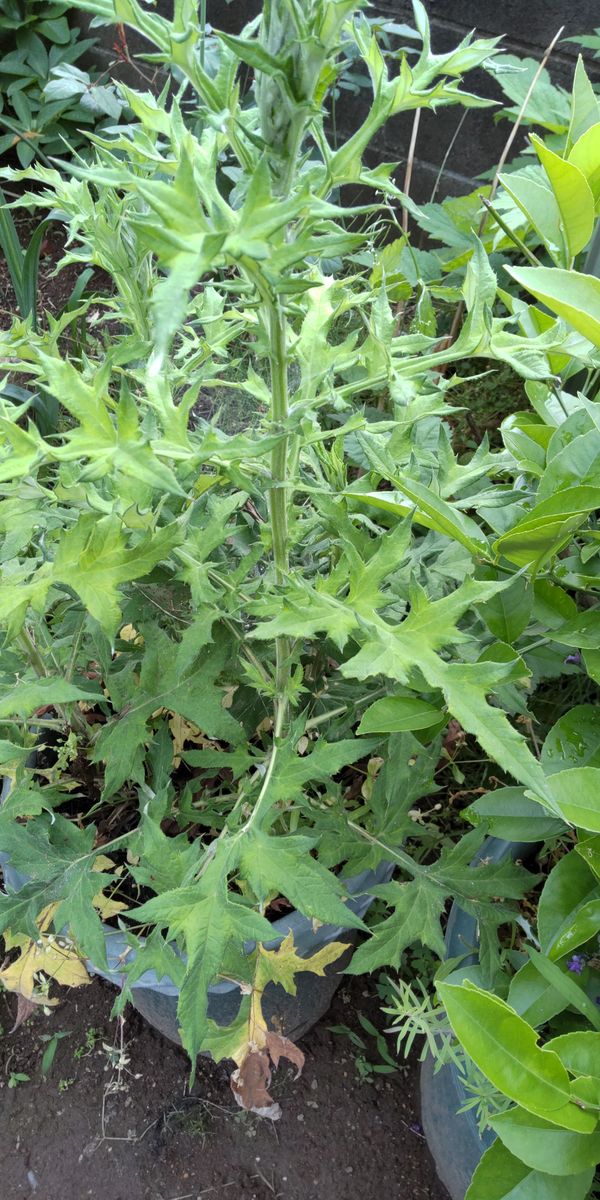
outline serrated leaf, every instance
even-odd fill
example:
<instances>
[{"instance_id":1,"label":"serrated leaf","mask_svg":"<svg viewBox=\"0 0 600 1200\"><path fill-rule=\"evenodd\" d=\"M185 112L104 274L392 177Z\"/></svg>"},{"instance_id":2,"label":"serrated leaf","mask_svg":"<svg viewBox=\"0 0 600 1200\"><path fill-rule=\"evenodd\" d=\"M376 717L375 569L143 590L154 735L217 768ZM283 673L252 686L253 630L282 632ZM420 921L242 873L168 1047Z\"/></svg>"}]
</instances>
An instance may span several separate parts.
<instances>
[{"instance_id":1,"label":"serrated leaf","mask_svg":"<svg viewBox=\"0 0 600 1200\"><path fill-rule=\"evenodd\" d=\"M49 676L30 681L11 683L6 690L0 688L0 720L10 717L29 717L39 708L60 704L72 703L82 700L90 702L97 701L103 697L99 688L89 685L85 688L72 684L58 676Z\"/></svg>"},{"instance_id":2,"label":"serrated leaf","mask_svg":"<svg viewBox=\"0 0 600 1200\"><path fill-rule=\"evenodd\" d=\"M6 952L19 952L16 957L11 953L11 961L0 970L0 983L8 991L14 992L25 999L37 1004L57 1004L57 999L49 1000L47 993L41 986L43 978L68 987L75 987L89 984L90 978L81 957L75 948L67 945L63 939L58 941L47 933L56 912L56 905L50 905L42 910L37 921L38 935L35 939L27 936L12 937L5 932L4 942Z\"/></svg>"},{"instance_id":3,"label":"serrated leaf","mask_svg":"<svg viewBox=\"0 0 600 1200\"><path fill-rule=\"evenodd\" d=\"M143 538L135 546L128 546L121 523L117 515L98 518L96 513L88 512L81 515L76 525L64 534L58 546L52 568L53 578L68 585L77 591L90 613L109 635L115 633L121 615L118 600L118 586L148 574L156 564L167 558L170 552L181 539L181 531L175 523Z\"/></svg>"},{"instance_id":4,"label":"serrated leaf","mask_svg":"<svg viewBox=\"0 0 600 1200\"><path fill-rule=\"evenodd\" d=\"M278 983L290 994L295 996L297 991L296 975L301 972L308 972L321 977L325 975L325 968L338 961L341 956L347 952L347 944L335 941L328 943L315 953L307 957L298 956L294 943L293 933L289 932L276 950L269 950L261 946L258 951L257 973L255 977L255 987L262 991L269 982Z\"/></svg>"},{"instance_id":5,"label":"serrated leaf","mask_svg":"<svg viewBox=\"0 0 600 1200\"><path fill-rule=\"evenodd\" d=\"M182 1041L193 1063L208 1035L207 1018L208 988L215 981L232 946L242 955L247 940L269 941L272 937L272 927L265 918L248 906L234 899L227 886L229 873L237 866L238 852L233 840L219 842L209 866L198 883L171 890L152 898L135 910L135 920L154 923L160 930L166 929L169 940L180 939L184 942L187 962L178 1003Z\"/></svg>"},{"instance_id":6,"label":"serrated leaf","mask_svg":"<svg viewBox=\"0 0 600 1200\"><path fill-rule=\"evenodd\" d=\"M394 913L377 924L371 937L359 946L346 970L350 974L359 974L372 971L387 964L398 968L404 949L418 941L443 959L445 948L440 919L445 907L444 890L420 876L412 882L387 884L385 894L387 902L394 905Z\"/></svg>"},{"instance_id":7,"label":"serrated leaf","mask_svg":"<svg viewBox=\"0 0 600 1200\"><path fill-rule=\"evenodd\" d=\"M284 895L304 915L332 924L350 928L365 929L364 922L347 907L343 900L346 891L341 881L310 855L315 839L301 835L271 836L254 828L243 838L240 855L240 868L262 906L273 895Z\"/></svg>"},{"instance_id":8,"label":"serrated leaf","mask_svg":"<svg viewBox=\"0 0 600 1200\"><path fill-rule=\"evenodd\" d=\"M99 916L94 906L94 899L103 888L115 879L113 875L95 871L94 864L98 853L93 848L97 830L92 824L83 830L57 813L51 822L44 818L24 826L13 823L3 825L2 846L15 869L31 879L19 891L0 895L0 931L10 928L12 932L26 934L35 939L39 914L50 904L55 905L53 920L57 931L67 927L80 952L102 967L107 967L104 933Z\"/></svg>"},{"instance_id":9,"label":"serrated leaf","mask_svg":"<svg viewBox=\"0 0 600 1200\"><path fill-rule=\"evenodd\" d=\"M235 745L243 736L242 727L223 706L223 693L216 685L216 680L223 671L229 652L227 640L220 636L210 645L185 655L180 653L183 643L175 643L157 627L153 627L146 641L139 682L120 715L103 726L93 748L93 761L106 763L104 795L111 796L128 777L143 783L141 748L148 735L148 719L161 708L181 715L208 736L218 738Z\"/></svg>"}]
</instances>

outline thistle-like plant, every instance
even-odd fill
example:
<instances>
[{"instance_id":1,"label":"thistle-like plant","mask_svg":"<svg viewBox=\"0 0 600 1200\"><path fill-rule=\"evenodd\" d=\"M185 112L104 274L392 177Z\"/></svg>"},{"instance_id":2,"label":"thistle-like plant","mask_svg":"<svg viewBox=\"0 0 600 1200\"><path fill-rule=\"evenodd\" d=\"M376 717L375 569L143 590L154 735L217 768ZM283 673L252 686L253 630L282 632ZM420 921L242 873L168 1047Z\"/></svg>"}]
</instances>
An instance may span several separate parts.
<instances>
[{"instance_id":1,"label":"thistle-like plant","mask_svg":"<svg viewBox=\"0 0 600 1200\"><path fill-rule=\"evenodd\" d=\"M453 454L447 424L450 386L429 373L469 355L510 361L528 380L548 380L551 355L569 355L575 340L562 323L549 320L531 335L531 314L495 315L496 277L476 237L462 287L468 318L450 348L419 327L404 333L389 303L386 260L375 223L408 202L393 180L393 164L366 167L363 157L376 130L397 112L480 100L461 89L461 75L493 53L493 41L468 39L445 56L432 54L425 10L414 3L422 48L414 63L382 55L358 4L345 0L277 0L239 37L220 34L218 62L209 72L194 4L177 3L172 22L137 5L101 1L87 6L105 20L128 21L154 43L155 56L183 75L180 97L123 91L137 123L94 141L97 159L63 179L55 169L35 168L36 190L22 201L62 210L71 224L70 256L108 269L116 292L99 301L109 332L102 353L64 355L72 312L36 334L19 320L2 339L3 367L32 375L64 408L64 423L53 438L26 424L26 405L3 409L0 526L5 538L0 616L6 633L0 705L5 769L15 781L0 818L0 847L30 880L21 891L0 898L0 925L14 936L38 937L41 913L101 967L106 961L101 916L122 920L136 955L124 968L124 998L149 966L179 985L182 1040L193 1059L201 1048L238 1062L237 1087L281 1052L263 1018L262 995L269 980L293 992L295 975L308 966L289 939L270 951L269 905L282 896L314 921L366 930L348 907L343 875L391 860L409 881L383 884L376 891L389 910L354 956L352 971L396 963L415 939L443 955L441 918L450 895L495 929L527 885L522 868L482 862L474 874L468 866L483 839L479 829L423 865L418 801L435 791L441 731L451 713L496 762L556 815L560 805L527 739L509 716L523 716L529 668L512 645L550 603L535 581L594 510L593 496L580 496L571 516L538 505L514 455L482 445L467 464ZM368 115L346 142L331 148L325 116L338 71L342 30L368 68L374 94ZM229 435L197 411L215 391L248 397L256 412L248 430ZM224 976L239 984L241 1007L233 1025L223 1030L207 1016L207 988ZM39 735L60 745L35 774L26 761ZM504 637L508 586L525 612L524 623ZM339 943L309 961L319 974L342 952ZM189 88L201 117L191 130L181 113ZM371 203L346 203L344 186L366 188ZM254 72L253 94L240 96L241 64ZM594 346L577 341L578 362L595 365Z\"/></svg>"}]
</instances>

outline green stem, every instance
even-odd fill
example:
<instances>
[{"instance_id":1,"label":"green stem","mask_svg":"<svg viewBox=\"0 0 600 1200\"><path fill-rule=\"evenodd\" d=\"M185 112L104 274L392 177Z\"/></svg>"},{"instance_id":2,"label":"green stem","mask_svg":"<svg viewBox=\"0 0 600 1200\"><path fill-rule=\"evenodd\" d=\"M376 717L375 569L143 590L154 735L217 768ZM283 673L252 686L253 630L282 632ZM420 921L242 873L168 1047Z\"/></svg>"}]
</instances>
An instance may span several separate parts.
<instances>
[{"instance_id":1,"label":"green stem","mask_svg":"<svg viewBox=\"0 0 600 1200\"><path fill-rule=\"evenodd\" d=\"M288 521L288 506L291 496L287 487L288 451L288 437L282 437L271 453L271 487L269 491L269 504L275 577L278 585L283 585L289 570ZM272 421L274 429L277 433L283 432L288 416L289 406L287 367L286 323L280 300L269 300L267 311L270 352L272 407ZM290 643L288 637L280 636L276 638L276 673L275 736L280 736L285 726L289 701L288 690L290 667Z\"/></svg>"},{"instance_id":2,"label":"green stem","mask_svg":"<svg viewBox=\"0 0 600 1200\"><path fill-rule=\"evenodd\" d=\"M487 211L509 239L530 263L534 266L542 266L541 262L514 230L513 231L503 219L498 211L485 196L480 194L479 198Z\"/></svg>"},{"instance_id":3,"label":"green stem","mask_svg":"<svg viewBox=\"0 0 600 1200\"><path fill-rule=\"evenodd\" d=\"M408 854L401 850L389 846L376 837L371 834L354 822L348 819L347 824L364 839L384 851L386 857L401 867L410 875L415 878L425 873L426 868L415 862Z\"/></svg>"},{"instance_id":4,"label":"green stem","mask_svg":"<svg viewBox=\"0 0 600 1200\"><path fill-rule=\"evenodd\" d=\"M17 641L30 665L40 678L46 678L49 674L43 658L31 635L24 625L22 631L18 636ZM71 725L78 733L88 733L88 726L81 712L73 705L70 716L62 705L55 703L53 705L57 712L63 725Z\"/></svg>"}]
</instances>

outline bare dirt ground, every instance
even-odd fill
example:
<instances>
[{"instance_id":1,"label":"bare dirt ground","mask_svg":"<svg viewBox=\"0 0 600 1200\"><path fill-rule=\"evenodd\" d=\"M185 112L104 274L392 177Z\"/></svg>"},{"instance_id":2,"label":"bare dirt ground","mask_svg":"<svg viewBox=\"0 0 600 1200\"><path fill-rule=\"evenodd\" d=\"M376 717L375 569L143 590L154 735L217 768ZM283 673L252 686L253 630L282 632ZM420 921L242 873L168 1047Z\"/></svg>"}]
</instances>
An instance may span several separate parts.
<instances>
[{"instance_id":1,"label":"bare dirt ground","mask_svg":"<svg viewBox=\"0 0 600 1200\"><path fill-rule=\"evenodd\" d=\"M368 981L358 979L341 988L330 1014L301 1041L308 1059L302 1077L296 1081L291 1070L280 1069L273 1091L283 1108L282 1120L274 1124L238 1110L229 1087L227 1068L201 1060L192 1093L187 1091L188 1063L183 1051L156 1033L131 1009L122 1028L110 1016L114 991L100 980L71 994L51 1015L37 1014L15 1032L0 1038L0 1200L200 1200L389 1200L448 1200L438 1180L419 1125L418 1070L414 1063L391 1075L373 1075L370 1082L359 1082L354 1048L347 1037L331 1033L328 1026L342 1023L363 1033L355 1017L359 1010L381 1027L383 1018ZM53 1033L66 1033L58 1040L54 1064L44 1080L40 1063ZM14 997L0 996L0 1019L6 1031L13 1025ZM376 1048L367 1045L365 1059L377 1062Z\"/></svg>"}]
</instances>

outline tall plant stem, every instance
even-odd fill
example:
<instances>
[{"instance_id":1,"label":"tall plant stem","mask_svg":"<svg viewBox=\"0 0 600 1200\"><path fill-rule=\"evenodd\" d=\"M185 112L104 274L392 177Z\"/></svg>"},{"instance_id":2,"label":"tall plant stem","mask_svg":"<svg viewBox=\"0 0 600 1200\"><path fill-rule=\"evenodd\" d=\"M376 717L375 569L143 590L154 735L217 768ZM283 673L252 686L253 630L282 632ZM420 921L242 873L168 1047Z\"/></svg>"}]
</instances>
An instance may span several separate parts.
<instances>
[{"instance_id":1,"label":"tall plant stem","mask_svg":"<svg viewBox=\"0 0 600 1200\"><path fill-rule=\"evenodd\" d=\"M271 453L271 487L269 493L269 504L274 568L277 584L283 584L289 570L288 515L289 493L287 486L288 480L288 439L284 436ZM272 422L276 432L283 432L288 416L287 342L285 317L279 299L273 299L268 302L268 328L269 332L272 405ZM280 635L276 640L276 679L275 736L281 736L287 718L290 647L289 638Z\"/></svg>"}]
</instances>

